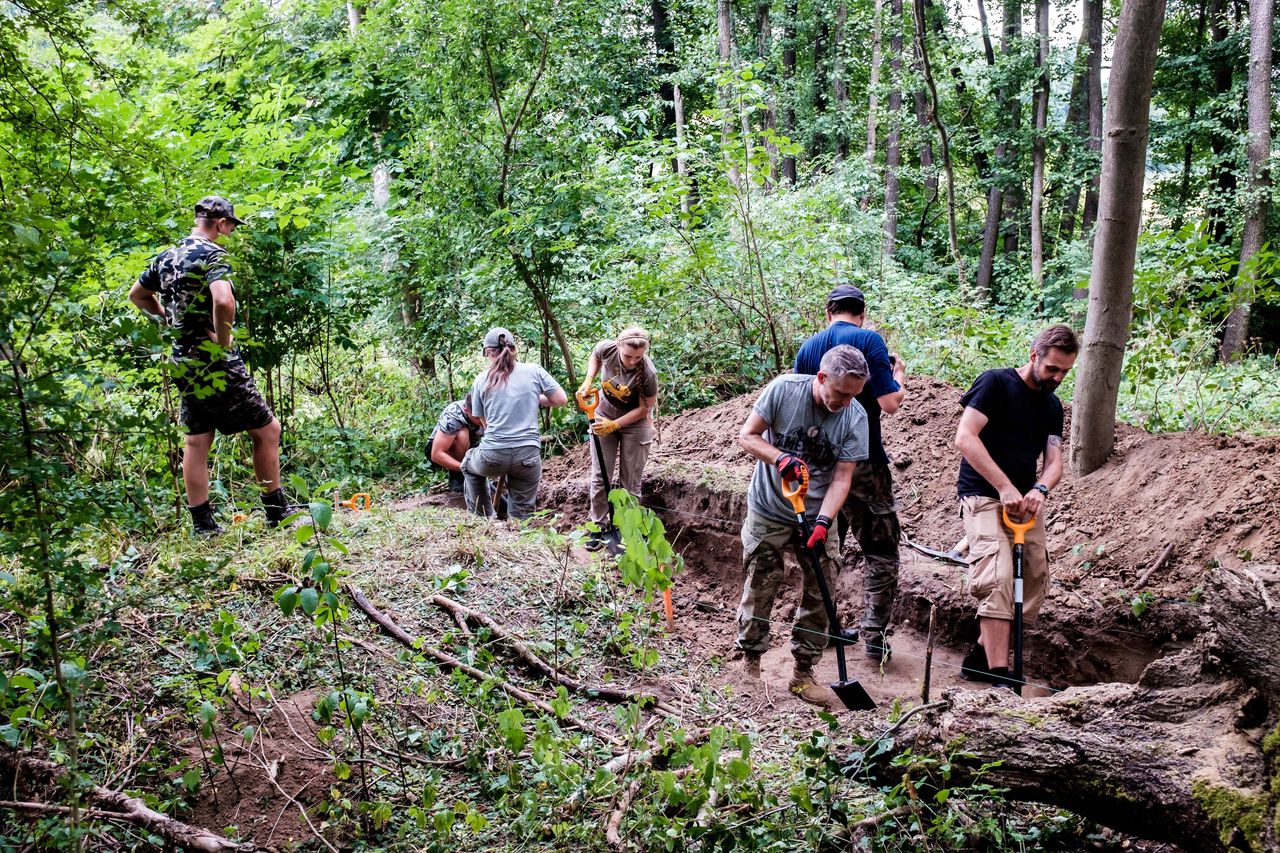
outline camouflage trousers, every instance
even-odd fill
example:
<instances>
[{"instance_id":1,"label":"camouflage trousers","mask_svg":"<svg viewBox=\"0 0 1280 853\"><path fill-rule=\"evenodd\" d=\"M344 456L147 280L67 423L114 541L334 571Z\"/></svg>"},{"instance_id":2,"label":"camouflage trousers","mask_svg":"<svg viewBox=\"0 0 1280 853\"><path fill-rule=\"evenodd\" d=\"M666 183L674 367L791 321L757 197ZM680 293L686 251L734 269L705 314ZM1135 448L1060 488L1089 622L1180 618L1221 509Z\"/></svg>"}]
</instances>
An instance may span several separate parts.
<instances>
[{"instance_id":1,"label":"camouflage trousers","mask_svg":"<svg viewBox=\"0 0 1280 853\"><path fill-rule=\"evenodd\" d=\"M863 461L856 463L848 497L842 509L838 524L842 546L847 531L852 531L862 551L865 561L864 586L864 612L861 622L861 633L864 638L883 635L890 623L900 568L898 547L901 533L896 511L891 472L888 465Z\"/></svg>"},{"instance_id":2,"label":"camouflage trousers","mask_svg":"<svg viewBox=\"0 0 1280 853\"><path fill-rule=\"evenodd\" d=\"M790 650L798 665L815 665L821 658L828 641L828 620L818 584L814 576L812 563L796 525L778 522L748 510L742 527L743 561L746 577L737 616L737 634L736 647L749 654L762 655L770 646L770 616L784 573L783 551L791 546L802 568L803 594L792 625ZM834 538L828 538L819 556L829 587L833 587L839 548Z\"/></svg>"}]
</instances>

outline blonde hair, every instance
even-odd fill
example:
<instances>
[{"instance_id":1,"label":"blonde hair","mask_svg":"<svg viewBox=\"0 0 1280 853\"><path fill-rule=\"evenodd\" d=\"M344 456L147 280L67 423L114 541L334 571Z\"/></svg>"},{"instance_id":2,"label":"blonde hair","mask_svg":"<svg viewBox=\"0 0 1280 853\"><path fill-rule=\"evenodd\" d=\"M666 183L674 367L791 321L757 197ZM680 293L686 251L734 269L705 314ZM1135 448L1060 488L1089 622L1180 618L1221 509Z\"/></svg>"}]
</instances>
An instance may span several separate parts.
<instances>
[{"instance_id":1,"label":"blonde hair","mask_svg":"<svg viewBox=\"0 0 1280 853\"><path fill-rule=\"evenodd\" d=\"M647 350L650 345L650 336L648 332L637 324L624 327L615 340L618 345L626 345L632 347L638 347Z\"/></svg>"}]
</instances>

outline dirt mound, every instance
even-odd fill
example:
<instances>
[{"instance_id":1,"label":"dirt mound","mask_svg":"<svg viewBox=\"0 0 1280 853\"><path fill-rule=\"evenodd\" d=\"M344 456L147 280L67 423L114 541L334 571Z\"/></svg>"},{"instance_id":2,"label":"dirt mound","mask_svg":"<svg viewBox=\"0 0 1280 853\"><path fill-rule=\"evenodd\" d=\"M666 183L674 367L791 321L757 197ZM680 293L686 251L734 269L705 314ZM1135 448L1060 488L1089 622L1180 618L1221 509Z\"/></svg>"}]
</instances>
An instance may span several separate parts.
<instances>
[{"instance_id":1,"label":"dirt mound","mask_svg":"<svg viewBox=\"0 0 1280 853\"><path fill-rule=\"evenodd\" d=\"M1280 561L1280 438L1226 437L1189 433L1154 435L1121 424L1115 454L1105 467L1082 479L1068 475L1048 501L1049 543L1057 579L1071 584L1086 576L1132 581L1169 549L1161 569L1151 576L1146 588L1169 595L1190 594L1211 560L1228 566L1251 560ZM954 491L960 455L952 443L961 408L961 390L930 377L912 376L902 411L884 418L884 442L892 460L903 525L914 540L946 550L962 533ZM711 407L664 418L646 477L645 500L670 511L711 516L716 508L727 514L717 520L732 524L742 518L740 501L708 499L707 491L742 495L750 475L752 464L737 444L737 434L756 396L750 393ZM547 461L544 470L544 505L580 512L585 506L585 481L589 473L589 446L585 444L571 453Z\"/></svg>"}]
</instances>

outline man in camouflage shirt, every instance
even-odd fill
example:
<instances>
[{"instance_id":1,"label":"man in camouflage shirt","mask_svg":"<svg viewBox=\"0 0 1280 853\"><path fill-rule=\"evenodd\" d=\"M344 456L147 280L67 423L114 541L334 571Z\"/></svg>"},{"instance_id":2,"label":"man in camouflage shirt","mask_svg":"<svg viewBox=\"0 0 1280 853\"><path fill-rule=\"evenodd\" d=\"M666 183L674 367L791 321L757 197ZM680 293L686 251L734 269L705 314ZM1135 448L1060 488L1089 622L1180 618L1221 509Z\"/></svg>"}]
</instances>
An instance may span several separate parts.
<instances>
[{"instance_id":1,"label":"man in camouflage shirt","mask_svg":"<svg viewBox=\"0 0 1280 853\"><path fill-rule=\"evenodd\" d=\"M471 409L471 394L469 393L461 400L451 402L444 407L427 445L429 462L447 471L449 476L449 491L457 493L463 492L463 476L460 463L470 448L477 445L485 430L473 415Z\"/></svg>"},{"instance_id":2,"label":"man in camouflage shirt","mask_svg":"<svg viewBox=\"0 0 1280 853\"><path fill-rule=\"evenodd\" d=\"M216 431L226 434L249 432L253 445L253 463L269 525L276 526L290 510L280 488L279 441L282 428L258 391L231 336L236 307L230 259L220 242L244 222L235 216L233 205L220 196L207 196L196 205L192 234L154 258L130 289L129 300L142 311L173 329L176 336L173 353L174 377L181 396L181 420L187 432L183 457L183 476L195 533L206 536L221 532L209 502L208 459Z\"/></svg>"}]
</instances>

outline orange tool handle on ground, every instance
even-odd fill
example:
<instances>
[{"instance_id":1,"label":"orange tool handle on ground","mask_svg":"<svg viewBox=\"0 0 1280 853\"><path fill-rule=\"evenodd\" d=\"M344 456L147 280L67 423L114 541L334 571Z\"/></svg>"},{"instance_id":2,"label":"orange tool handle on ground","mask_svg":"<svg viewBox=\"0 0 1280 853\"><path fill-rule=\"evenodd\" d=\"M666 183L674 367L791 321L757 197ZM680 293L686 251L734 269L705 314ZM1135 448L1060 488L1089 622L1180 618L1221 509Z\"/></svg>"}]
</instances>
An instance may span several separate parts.
<instances>
[{"instance_id":1,"label":"orange tool handle on ground","mask_svg":"<svg viewBox=\"0 0 1280 853\"><path fill-rule=\"evenodd\" d=\"M342 502L341 506L345 508L357 511L368 511L371 507L371 496L367 493L356 493L348 500Z\"/></svg>"},{"instance_id":2,"label":"orange tool handle on ground","mask_svg":"<svg viewBox=\"0 0 1280 853\"><path fill-rule=\"evenodd\" d=\"M802 471L800 480L794 481L782 480L782 494L791 504L798 517L803 517L805 513L805 499L809 482L809 475L807 469Z\"/></svg>"},{"instance_id":3,"label":"orange tool handle on ground","mask_svg":"<svg viewBox=\"0 0 1280 853\"><path fill-rule=\"evenodd\" d=\"M1026 535L1033 527L1036 519L1034 515L1030 516L1025 522L1015 523L1008 514L1007 510L1002 507L1003 520L1005 524L1013 532L1014 538L1014 544L1025 544L1026 540Z\"/></svg>"},{"instance_id":4,"label":"orange tool handle on ground","mask_svg":"<svg viewBox=\"0 0 1280 853\"><path fill-rule=\"evenodd\" d=\"M585 412L589 420L594 420L595 416L595 412L599 404L599 390L592 388L587 391L575 395L579 406L583 412Z\"/></svg>"},{"instance_id":5,"label":"orange tool handle on ground","mask_svg":"<svg viewBox=\"0 0 1280 853\"><path fill-rule=\"evenodd\" d=\"M674 627L674 613L671 586L663 590L663 601L664 611L669 630Z\"/></svg>"}]
</instances>

